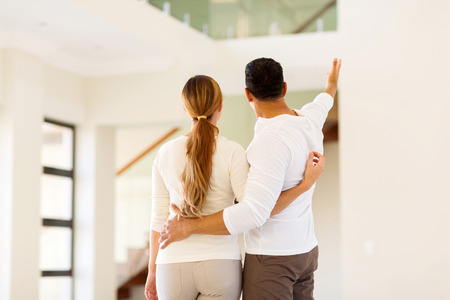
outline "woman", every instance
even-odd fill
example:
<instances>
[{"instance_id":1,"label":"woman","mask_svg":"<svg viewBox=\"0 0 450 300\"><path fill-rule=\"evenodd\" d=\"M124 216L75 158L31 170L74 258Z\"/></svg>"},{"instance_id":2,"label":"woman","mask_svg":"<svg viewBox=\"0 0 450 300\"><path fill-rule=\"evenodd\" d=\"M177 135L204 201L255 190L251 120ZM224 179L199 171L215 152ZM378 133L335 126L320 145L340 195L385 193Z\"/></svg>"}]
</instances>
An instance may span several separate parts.
<instances>
[{"instance_id":1,"label":"woman","mask_svg":"<svg viewBox=\"0 0 450 300\"><path fill-rule=\"evenodd\" d=\"M146 299L174 300L207 299L239 299L241 291L241 270L240 251L236 236L228 235L193 235L181 241L172 244L163 250L159 249L159 239L162 226L169 217L169 207L171 202L180 207L182 217L195 218L215 213L233 204L234 200L240 201L243 196L248 170L248 165L244 149L239 145L218 135L217 123L220 118L223 104L221 91L216 81L207 76L200 75L189 79L182 92L184 110L192 119L192 128L190 134L178 138L162 146L158 152L153 167L153 200L150 246L149 272L146 285ZM272 214L278 213L310 187L322 173L323 169L307 167L304 182L281 195ZM313 165L313 159L311 155L307 165Z\"/></svg>"}]
</instances>

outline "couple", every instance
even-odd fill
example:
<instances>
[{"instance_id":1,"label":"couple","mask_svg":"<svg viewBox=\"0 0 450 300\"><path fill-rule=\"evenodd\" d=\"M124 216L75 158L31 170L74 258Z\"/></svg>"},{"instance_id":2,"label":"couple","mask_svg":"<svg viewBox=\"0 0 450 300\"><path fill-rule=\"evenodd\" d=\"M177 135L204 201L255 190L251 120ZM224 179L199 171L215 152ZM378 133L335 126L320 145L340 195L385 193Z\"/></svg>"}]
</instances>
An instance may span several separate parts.
<instances>
[{"instance_id":1,"label":"couple","mask_svg":"<svg viewBox=\"0 0 450 300\"><path fill-rule=\"evenodd\" d=\"M243 281L243 300L282 299L313 299L314 275L318 262L318 248L315 236L311 203L315 182L324 170L322 127L335 97L341 61L334 59L325 90L300 110L293 110L288 107L284 99L287 89L281 65L272 59L260 58L248 63L245 70L246 96L258 118L255 127L255 135L246 153L241 146L218 135L217 123L220 118L223 104L221 91L218 83L208 76L195 76L188 80L182 91L183 107L192 120L191 132L160 147L153 166L152 211L149 269L145 290L147 300L239 299ZM243 279L241 269L240 252L236 234L245 232L246 252Z\"/></svg>"}]
</instances>

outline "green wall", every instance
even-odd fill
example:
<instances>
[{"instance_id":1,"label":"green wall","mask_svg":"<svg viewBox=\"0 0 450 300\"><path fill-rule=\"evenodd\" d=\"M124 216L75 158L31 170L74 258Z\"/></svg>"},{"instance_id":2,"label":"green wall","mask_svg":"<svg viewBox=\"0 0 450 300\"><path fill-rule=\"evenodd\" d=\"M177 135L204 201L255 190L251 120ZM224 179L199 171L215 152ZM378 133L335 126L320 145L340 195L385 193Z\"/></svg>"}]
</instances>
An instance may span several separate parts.
<instances>
[{"instance_id":1,"label":"green wall","mask_svg":"<svg viewBox=\"0 0 450 300\"><path fill-rule=\"evenodd\" d=\"M253 137L253 133L256 117L244 94L240 95L224 96L224 105L221 119L218 124L221 135L240 144L245 148L249 145ZM296 109L300 108L305 104L312 101L315 97L315 96L321 92L320 90L310 90L306 91L296 91L288 92L285 99L287 103L291 108Z\"/></svg>"}]
</instances>

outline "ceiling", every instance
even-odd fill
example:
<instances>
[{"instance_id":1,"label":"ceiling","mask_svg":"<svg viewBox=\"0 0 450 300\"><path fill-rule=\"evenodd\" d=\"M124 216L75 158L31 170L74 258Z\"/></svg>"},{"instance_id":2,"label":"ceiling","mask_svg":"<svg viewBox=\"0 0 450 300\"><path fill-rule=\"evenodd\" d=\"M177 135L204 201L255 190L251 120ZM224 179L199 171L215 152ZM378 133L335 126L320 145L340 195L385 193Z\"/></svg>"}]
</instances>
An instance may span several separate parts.
<instances>
[{"instance_id":1,"label":"ceiling","mask_svg":"<svg viewBox=\"0 0 450 300\"><path fill-rule=\"evenodd\" d=\"M121 70L135 72L133 71L153 69L157 71L161 69L161 64L172 64L172 57L157 45L134 36L128 32L90 13L67 1L59 0L0 0L0 47L14 47L28 51L43 57L48 61L75 72L85 75L103 75L102 68L107 74L114 65L122 65ZM146 68L146 62L151 68Z\"/></svg>"},{"instance_id":2,"label":"ceiling","mask_svg":"<svg viewBox=\"0 0 450 300\"><path fill-rule=\"evenodd\" d=\"M272 22L277 22L277 34L290 33L331 0L171 0L171 17L167 18L158 10L144 0L95 0L0 0L0 48L12 47L23 50L43 58L47 63L84 76L98 76L144 72L160 72L172 67L180 60L185 64L195 56L206 57L214 47L212 40L199 33L204 24L208 24L208 34L216 39L230 38L230 27L232 32L231 36L237 38L267 35ZM327 11L331 30L336 29L335 4L334 8ZM190 13L190 24L196 31L184 25L176 18L183 18L186 11ZM162 7L164 0L147 0L157 7ZM315 30L315 22L304 32Z\"/></svg>"}]
</instances>

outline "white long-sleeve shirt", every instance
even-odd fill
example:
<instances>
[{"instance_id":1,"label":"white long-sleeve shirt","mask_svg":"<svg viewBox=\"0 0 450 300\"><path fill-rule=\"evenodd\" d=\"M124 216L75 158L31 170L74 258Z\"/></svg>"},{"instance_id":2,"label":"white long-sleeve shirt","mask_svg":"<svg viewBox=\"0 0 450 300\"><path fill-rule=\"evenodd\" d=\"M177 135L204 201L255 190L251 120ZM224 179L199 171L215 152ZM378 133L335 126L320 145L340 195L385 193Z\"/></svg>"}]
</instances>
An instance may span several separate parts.
<instances>
[{"instance_id":1,"label":"white long-sleeve shirt","mask_svg":"<svg viewBox=\"0 0 450 300\"><path fill-rule=\"evenodd\" d=\"M220 136L216 140L216 150L213 156L213 167L210 181L211 187L207 193L206 202L202 211L204 215L214 214L233 204L235 197L239 202L243 197L248 171L248 165L245 152L241 145ZM157 232L161 231L163 225L169 217L169 205L174 202L179 208L182 200L182 192L180 178L187 162L186 153L186 136L182 136L163 145L158 152L153 166L152 185L152 214L151 229ZM187 262L215 259L240 259L240 252L236 235L208 235L194 234L184 240L170 244L167 248L159 250L156 262L157 264Z\"/></svg>"},{"instance_id":2,"label":"white long-sleeve shirt","mask_svg":"<svg viewBox=\"0 0 450 300\"><path fill-rule=\"evenodd\" d=\"M226 227L231 234L246 232L246 252L252 254L275 255L294 255L308 252L316 246L317 242L314 232L314 225L311 204L314 186L308 191L304 193L285 209L277 215L269 217L281 192L295 186L302 180L308 156L311 151L323 152L323 137L322 128L328 113L333 104L333 99L328 93L320 93L313 102L296 111L299 116L287 115L281 115L271 118L258 118L255 127L255 136L247 150L247 157L250 167L243 200L238 204L224 210L223 217Z\"/></svg>"}]
</instances>

